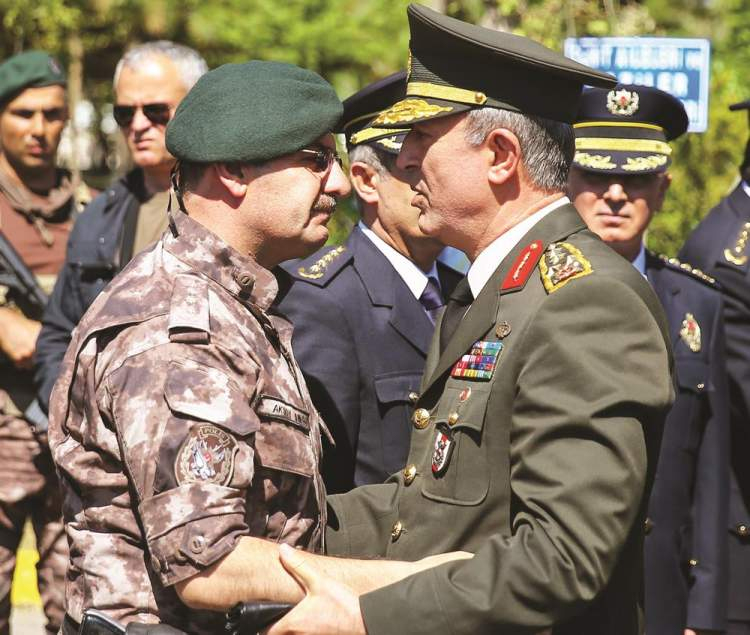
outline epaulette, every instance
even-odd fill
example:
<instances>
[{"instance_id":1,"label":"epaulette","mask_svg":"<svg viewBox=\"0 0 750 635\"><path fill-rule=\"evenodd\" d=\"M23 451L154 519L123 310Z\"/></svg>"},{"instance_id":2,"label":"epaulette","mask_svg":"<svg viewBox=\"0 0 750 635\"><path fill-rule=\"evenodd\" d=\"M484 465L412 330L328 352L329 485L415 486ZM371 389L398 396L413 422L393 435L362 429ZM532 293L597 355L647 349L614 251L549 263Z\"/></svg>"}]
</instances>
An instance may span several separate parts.
<instances>
[{"instance_id":1,"label":"epaulette","mask_svg":"<svg viewBox=\"0 0 750 635\"><path fill-rule=\"evenodd\" d=\"M699 280L710 286L715 287L716 285L716 280L711 276L687 263L683 263L679 259L661 254L656 254L657 257L672 269L682 272Z\"/></svg>"},{"instance_id":2,"label":"epaulette","mask_svg":"<svg viewBox=\"0 0 750 635\"><path fill-rule=\"evenodd\" d=\"M548 294L552 293L566 285L571 281L591 274L593 270L591 263L578 248L567 242L557 242L549 245L544 252L539 262L539 270L544 287Z\"/></svg>"},{"instance_id":3,"label":"epaulette","mask_svg":"<svg viewBox=\"0 0 750 635\"><path fill-rule=\"evenodd\" d=\"M317 284L322 285L343 267L349 259L342 257L347 250L346 246L340 246L332 247L316 258L311 264L307 264L312 258L301 262L291 270L292 275L298 278Z\"/></svg>"}]
</instances>

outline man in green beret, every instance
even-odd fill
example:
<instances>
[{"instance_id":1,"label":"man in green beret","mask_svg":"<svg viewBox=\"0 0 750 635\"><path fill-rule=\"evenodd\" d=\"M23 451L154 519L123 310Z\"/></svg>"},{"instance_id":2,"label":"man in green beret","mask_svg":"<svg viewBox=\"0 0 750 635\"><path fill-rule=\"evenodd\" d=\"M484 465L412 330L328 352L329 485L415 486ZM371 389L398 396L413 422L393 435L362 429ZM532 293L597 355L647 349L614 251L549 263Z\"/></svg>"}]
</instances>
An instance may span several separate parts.
<instances>
[{"instance_id":1,"label":"man in green beret","mask_svg":"<svg viewBox=\"0 0 750 635\"><path fill-rule=\"evenodd\" d=\"M466 279L458 284L436 326L412 420L411 448L405 467L383 484L365 486L330 498L326 551L338 555L411 559L460 548L475 554L473 558L446 563L366 594L326 573L320 557L283 548L282 561L308 594L299 606L269 630L269 635L302 633L527 635L543 631L559 635L637 635L641 630L643 524L665 413L673 397L668 326L656 297L640 273L591 233L564 193L575 142L572 128L583 84L614 87L614 79L575 63L527 39L466 24L417 5L410 5L410 64L405 98L373 119L373 127L410 128L396 165L409 173L422 231L464 251L472 262Z\"/></svg>"},{"instance_id":2,"label":"man in green beret","mask_svg":"<svg viewBox=\"0 0 750 635\"><path fill-rule=\"evenodd\" d=\"M28 51L14 56L0 64L0 233L20 257L18 264L23 272L34 277L43 294L50 292L64 260L66 243L77 208L90 194L85 186L78 187L67 171L57 168L54 161L68 115L65 74L56 59L41 51ZM31 361L40 327L42 307L18 284L0 287L0 633L8 633L11 583L16 562L16 554L27 518L32 521L40 557L38 568L39 588L50 632L58 632L63 614L63 588L67 556L67 547L61 519L61 504L57 482L44 431L34 427L34 392ZM0 276L11 274L0 265Z\"/></svg>"},{"instance_id":3,"label":"man in green beret","mask_svg":"<svg viewBox=\"0 0 750 635\"><path fill-rule=\"evenodd\" d=\"M326 519L325 490L318 470L322 434L328 434L312 403L291 348L292 325L270 308L280 288L270 270L282 261L311 253L325 242L336 201L351 189L339 165L332 133L343 108L332 87L316 74L288 64L255 61L223 66L204 75L183 100L167 128L166 146L179 162L177 181L178 210L171 211L169 226L159 242L133 259L93 304L76 331L51 399L50 446L63 482L65 523L71 547L63 634L76 633L86 608L99 609L120 622L165 623L197 634L223 631L223 613L237 601L278 595L282 599L301 600L300 587L281 569L278 542L315 551L321 549ZM391 581L415 569L394 563Z\"/></svg>"}]
</instances>

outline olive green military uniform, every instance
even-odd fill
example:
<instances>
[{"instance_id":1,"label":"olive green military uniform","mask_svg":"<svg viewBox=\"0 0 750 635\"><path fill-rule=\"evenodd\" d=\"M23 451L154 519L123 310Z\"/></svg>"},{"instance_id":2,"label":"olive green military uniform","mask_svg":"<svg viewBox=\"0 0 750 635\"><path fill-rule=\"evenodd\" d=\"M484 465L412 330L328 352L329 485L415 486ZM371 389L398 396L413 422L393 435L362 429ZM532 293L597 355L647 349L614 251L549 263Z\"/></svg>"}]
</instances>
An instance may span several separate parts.
<instances>
[{"instance_id":1,"label":"olive green military uniform","mask_svg":"<svg viewBox=\"0 0 750 635\"><path fill-rule=\"evenodd\" d=\"M554 625L553 633L615 635L639 632L642 573L642 530L645 506L656 462L663 419L672 398L669 343L665 319L653 291L633 267L589 232L573 206L565 205L539 221L506 257L475 300L441 355L436 336L427 360L421 395L415 407L411 450L406 468L383 485L367 486L329 500L333 518L327 535L329 553L409 559L461 548L476 553L472 560L447 564L360 598L369 635L392 633L395 624L406 633L534 633ZM479 342L502 344L490 377L463 377L457 363ZM447 435L452 448L440 450L441 435Z\"/></svg>"}]
</instances>

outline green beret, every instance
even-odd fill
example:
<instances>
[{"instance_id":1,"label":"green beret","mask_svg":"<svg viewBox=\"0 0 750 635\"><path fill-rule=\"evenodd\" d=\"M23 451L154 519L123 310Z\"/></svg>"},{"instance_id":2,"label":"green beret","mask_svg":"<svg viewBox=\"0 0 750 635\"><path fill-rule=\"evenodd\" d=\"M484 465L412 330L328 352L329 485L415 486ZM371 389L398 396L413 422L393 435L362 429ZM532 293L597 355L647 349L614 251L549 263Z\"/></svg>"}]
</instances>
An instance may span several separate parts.
<instances>
[{"instance_id":1,"label":"green beret","mask_svg":"<svg viewBox=\"0 0 750 635\"><path fill-rule=\"evenodd\" d=\"M66 77L61 65L50 55L42 51L33 50L20 53L4 61L0 66L0 103L5 102L25 88L40 87L55 85L66 86Z\"/></svg>"},{"instance_id":2,"label":"green beret","mask_svg":"<svg viewBox=\"0 0 750 635\"><path fill-rule=\"evenodd\" d=\"M166 145L171 154L179 159L201 163L233 161L259 163L295 152L307 146L336 127L342 114L343 107L332 86L315 73L290 64L255 60L239 64L226 64L202 76L180 104L166 131Z\"/></svg>"}]
</instances>

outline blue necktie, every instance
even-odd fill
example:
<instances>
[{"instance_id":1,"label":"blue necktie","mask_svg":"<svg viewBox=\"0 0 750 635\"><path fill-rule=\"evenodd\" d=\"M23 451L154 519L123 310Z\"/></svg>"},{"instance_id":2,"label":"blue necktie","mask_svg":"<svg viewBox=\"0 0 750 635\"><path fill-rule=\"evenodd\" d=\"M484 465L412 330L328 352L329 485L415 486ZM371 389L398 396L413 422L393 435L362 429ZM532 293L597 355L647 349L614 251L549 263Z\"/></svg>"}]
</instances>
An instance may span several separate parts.
<instances>
[{"instance_id":1,"label":"blue necktie","mask_svg":"<svg viewBox=\"0 0 750 635\"><path fill-rule=\"evenodd\" d=\"M435 324L439 311L444 306L444 302L437 279L430 275L426 286L419 299L419 300L433 324Z\"/></svg>"}]
</instances>

